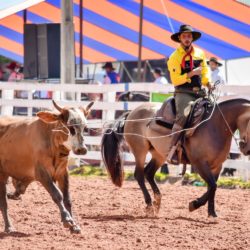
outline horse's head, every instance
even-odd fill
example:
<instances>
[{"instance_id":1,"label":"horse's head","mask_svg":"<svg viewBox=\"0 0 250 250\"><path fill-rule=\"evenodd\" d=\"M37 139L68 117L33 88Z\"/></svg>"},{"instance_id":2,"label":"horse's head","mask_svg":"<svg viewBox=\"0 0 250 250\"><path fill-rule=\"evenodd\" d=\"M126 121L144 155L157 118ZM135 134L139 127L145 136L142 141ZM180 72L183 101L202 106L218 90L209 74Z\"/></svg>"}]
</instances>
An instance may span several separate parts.
<instances>
[{"instance_id":1,"label":"horse's head","mask_svg":"<svg viewBox=\"0 0 250 250\"><path fill-rule=\"evenodd\" d=\"M87 117L94 102L89 103L84 109L83 107L75 108L71 107L71 108L64 107L64 108L61 107L53 101L55 107L60 113L56 113L48 111L42 111L37 113L37 116L46 123L58 121L64 126L58 130L63 136L63 141L67 141L70 134L70 137L72 150L75 154L79 155L83 155L87 153L87 148L84 142L84 132L87 127Z\"/></svg>"},{"instance_id":2,"label":"horse's head","mask_svg":"<svg viewBox=\"0 0 250 250\"><path fill-rule=\"evenodd\" d=\"M242 131L240 131L240 144L239 142L241 152L245 155L250 155L250 120L248 120L245 125Z\"/></svg>"}]
</instances>

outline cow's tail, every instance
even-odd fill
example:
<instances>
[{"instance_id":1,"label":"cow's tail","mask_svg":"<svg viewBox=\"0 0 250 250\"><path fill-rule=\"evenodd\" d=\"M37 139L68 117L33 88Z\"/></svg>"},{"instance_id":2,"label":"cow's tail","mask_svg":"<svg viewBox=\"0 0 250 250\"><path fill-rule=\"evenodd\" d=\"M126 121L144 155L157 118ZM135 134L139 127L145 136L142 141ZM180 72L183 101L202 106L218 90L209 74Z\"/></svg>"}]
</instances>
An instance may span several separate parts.
<instances>
[{"instance_id":1,"label":"cow's tail","mask_svg":"<svg viewBox=\"0 0 250 250\"><path fill-rule=\"evenodd\" d=\"M124 130L125 121L129 113L126 113L113 124L113 127L111 128L106 129L102 138L101 148L102 156L105 166L110 176L112 181L116 186L121 187L124 179L124 174L123 163L121 153L122 155L122 149L121 145L124 140L123 134Z\"/></svg>"}]
</instances>

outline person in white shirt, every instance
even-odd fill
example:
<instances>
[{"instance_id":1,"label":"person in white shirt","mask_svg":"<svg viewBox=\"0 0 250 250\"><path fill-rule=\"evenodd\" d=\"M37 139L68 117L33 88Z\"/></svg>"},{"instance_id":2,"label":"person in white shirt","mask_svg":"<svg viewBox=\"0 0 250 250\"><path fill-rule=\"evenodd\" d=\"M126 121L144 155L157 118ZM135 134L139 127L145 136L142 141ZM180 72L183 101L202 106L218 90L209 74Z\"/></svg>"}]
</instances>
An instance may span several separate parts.
<instances>
[{"instance_id":1,"label":"person in white shirt","mask_svg":"<svg viewBox=\"0 0 250 250\"><path fill-rule=\"evenodd\" d=\"M214 57L211 57L209 61L207 62L210 68L211 72L211 82L215 85L225 84L225 82L223 78L219 69L222 65L219 61L218 63L218 59Z\"/></svg>"},{"instance_id":2,"label":"person in white shirt","mask_svg":"<svg viewBox=\"0 0 250 250\"><path fill-rule=\"evenodd\" d=\"M167 79L163 76L162 71L160 68L155 68L153 72L153 73L155 80L154 82L156 83L163 84L168 84L168 83Z\"/></svg>"},{"instance_id":3,"label":"person in white shirt","mask_svg":"<svg viewBox=\"0 0 250 250\"><path fill-rule=\"evenodd\" d=\"M219 67L221 67L223 65L219 62L218 62L217 58L213 57L212 56L208 62L207 62L210 68L211 72L211 80L214 85L226 84L220 72ZM236 159L240 158L240 152L237 145L233 139L232 141L230 151L228 158L231 159ZM223 176L227 175L230 176L234 176L234 172L237 170L233 168L224 168L221 174ZM238 136L237 134L236 137Z\"/></svg>"}]
</instances>

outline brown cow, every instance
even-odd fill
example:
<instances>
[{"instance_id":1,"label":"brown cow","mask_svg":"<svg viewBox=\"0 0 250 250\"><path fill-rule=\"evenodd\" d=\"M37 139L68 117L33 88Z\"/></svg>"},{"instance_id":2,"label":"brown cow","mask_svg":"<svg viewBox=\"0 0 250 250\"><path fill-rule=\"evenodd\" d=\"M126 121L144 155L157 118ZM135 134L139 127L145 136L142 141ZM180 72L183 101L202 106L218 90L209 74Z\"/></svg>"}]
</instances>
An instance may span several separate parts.
<instances>
[{"instance_id":1,"label":"brown cow","mask_svg":"<svg viewBox=\"0 0 250 250\"><path fill-rule=\"evenodd\" d=\"M42 111L37 113L38 117L25 119L12 117L8 118L4 117L0 117L0 207L5 224L5 232L11 232L14 230L10 221L7 211L6 186L9 175L16 180L16 195L23 193L28 185L35 180L40 182L50 194L53 200L59 207L62 221L65 227L70 228L71 232L76 233L80 233L80 227L76 225L72 217L71 208L71 203L69 195L69 180L67 166L68 156L71 148L75 154L81 155L86 154L87 149L84 143L83 131L86 126L86 118L93 103L92 101L86 108L62 108L53 101L54 105L59 112ZM67 146L69 144L68 138L71 142L71 147Z\"/></svg>"}]
</instances>

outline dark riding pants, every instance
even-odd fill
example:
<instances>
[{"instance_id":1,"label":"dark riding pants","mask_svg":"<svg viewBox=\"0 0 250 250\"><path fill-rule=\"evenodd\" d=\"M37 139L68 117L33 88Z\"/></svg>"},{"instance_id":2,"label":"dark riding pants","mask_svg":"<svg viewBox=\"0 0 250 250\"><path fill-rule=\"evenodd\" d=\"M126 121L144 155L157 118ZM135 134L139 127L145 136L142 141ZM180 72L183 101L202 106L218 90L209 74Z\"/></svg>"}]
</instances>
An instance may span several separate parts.
<instances>
[{"instance_id":1,"label":"dark riding pants","mask_svg":"<svg viewBox=\"0 0 250 250\"><path fill-rule=\"evenodd\" d=\"M175 124L177 124L183 128L184 127L188 117L190 110L190 104L191 102L196 100L198 97L189 93L184 93L175 93L175 97L176 115L177 113L176 117Z\"/></svg>"}]
</instances>

